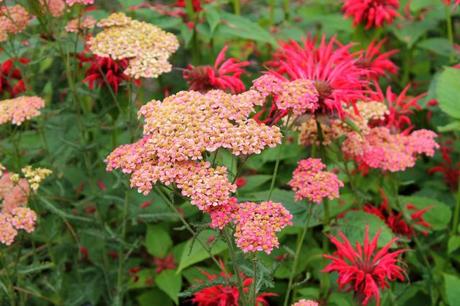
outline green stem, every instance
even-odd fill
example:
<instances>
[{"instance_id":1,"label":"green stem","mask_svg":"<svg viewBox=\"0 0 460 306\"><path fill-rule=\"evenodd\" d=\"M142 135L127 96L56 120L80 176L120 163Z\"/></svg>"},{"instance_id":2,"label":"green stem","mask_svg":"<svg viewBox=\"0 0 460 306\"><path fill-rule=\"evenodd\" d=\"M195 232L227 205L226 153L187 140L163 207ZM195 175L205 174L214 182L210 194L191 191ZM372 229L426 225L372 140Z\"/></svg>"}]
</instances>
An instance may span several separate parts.
<instances>
[{"instance_id":1,"label":"green stem","mask_svg":"<svg viewBox=\"0 0 460 306\"><path fill-rule=\"evenodd\" d=\"M456 235L458 232L459 223L460 219L460 182L459 180L458 188L456 196L456 203L453 220L451 232L451 235Z\"/></svg>"},{"instance_id":2,"label":"green stem","mask_svg":"<svg viewBox=\"0 0 460 306\"><path fill-rule=\"evenodd\" d=\"M447 5L445 7L446 20L447 30L447 36L449 41L452 48L452 50L449 56L449 59L451 64L454 63L455 59L454 48L454 41L453 28L451 12L451 8Z\"/></svg>"},{"instance_id":3,"label":"green stem","mask_svg":"<svg viewBox=\"0 0 460 306\"><path fill-rule=\"evenodd\" d=\"M241 5L240 0L233 0L233 4L234 12L236 15L240 15L241 13Z\"/></svg>"},{"instance_id":4,"label":"green stem","mask_svg":"<svg viewBox=\"0 0 460 306\"><path fill-rule=\"evenodd\" d=\"M285 297L283 306L284 305L285 306L289 305L290 300L290 296L293 286L293 282L297 271L300 255L305 237L308 230L311 218L312 212L313 207L312 204L309 204L308 216L301 233L298 237L296 249L293 266L292 267L289 279L288 286Z\"/></svg>"},{"instance_id":5,"label":"green stem","mask_svg":"<svg viewBox=\"0 0 460 306\"><path fill-rule=\"evenodd\" d=\"M114 299L114 306L120 306L124 305L123 302L124 291L123 287L124 271L124 264L125 260L123 252L123 244L119 249L118 260L119 262L117 276L117 286L116 295ZM121 236L124 242L126 237L127 219L127 215L129 199L128 192L125 192L125 199L123 208L122 223L122 231Z\"/></svg>"},{"instance_id":6,"label":"green stem","mask_svg":"<svg viewBox=\"0 0 460 306\"><path fill-rule=\"evenodd\" d=\"M228 249L230 257L232 263L233 271L236 277L239 294L239 302L238 300L239 305L248 305L247 303L247 299L246 295L244 291L244 287L243 280L241 276L241 271L238 265L234 243L232 239L231 234L229 231L228 227L227 227L223 229L223 234L228 246Z\"/></svg>"},{"instance_id":7,"label":"green stem","mask_svg":"<svg viewBox=\"0 0 460 306\"><path fill-rule=\"evenodd\" d=\"M290 17L290 0L283 0L283 5L284 15L285 21L289 21Z\"/></svg>"}]
</instances>

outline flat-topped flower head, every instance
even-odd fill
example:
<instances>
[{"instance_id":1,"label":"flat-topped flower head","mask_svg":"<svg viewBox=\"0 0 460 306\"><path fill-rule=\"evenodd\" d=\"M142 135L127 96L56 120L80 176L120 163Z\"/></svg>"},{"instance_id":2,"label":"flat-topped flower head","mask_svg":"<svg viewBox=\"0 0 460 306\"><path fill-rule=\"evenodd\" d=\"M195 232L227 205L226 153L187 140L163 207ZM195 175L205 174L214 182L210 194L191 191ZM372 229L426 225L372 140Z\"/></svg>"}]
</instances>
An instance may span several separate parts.
<instances>
[{"instance_id":1,"label":"flat-topped flower head","mask_svg":"<svg viewBox=\"0 0 460 306\"><path fill-rule=\"evenodd\" d=\"M334 173L323 171L326 166L322 163L320 159L310 158L305 160L300 161L296 169L294 170L293 177L289 184L295 193L295 199L298 201L303 199L320 204L324 198L334 199L339 197L339 189L344 186Z\"/></svg>"},{"instance_id":2,"label":"flat-topped flower head","mask_svg":"<svg viewBox=\"0 0 460 306\"><path fill-rule=\"evenodd\" d=\"M172 67L168 60L171 55L178 49L179 45L177 38L172 34L164 31L157 27L151 24L134 20L121 13L116 13L98 22L98 26L103 27L103 31L99 33L89 41L90 48L93 53L102 57L110 57L115 60L127 59L129 64L125 71L127 75L137 79L141 77L148 78L155 78L162 74L170 71Z\"/></svg>"},{"instance_id":3,"label":"flat-topped flower head","mask_svg":"<svg viewBox=\"0 0 460 306\"><path fill-rule=\"evenodd\" d=\"M25 121L37 116L41 114L40 111L45 105L45 103L43 99L39 97L32 97L23 96L15 98L0 101L0 124L8 123L9 122L15 125L21 125Z\"/></svg>"},{"instance_id":4,"label":"flat-topped flower head","mask_svg":"<svg viewBox=\"0 0 460 306\"><path fill-rule=\"evenodd\" d=\"M240 93L245 91L245 86L239 77L245 72L244 68L248 66L250 62L242 61L242 62L235 58L225 59L225 54L228 48L226 45L219 53L213 66L208 65L204 66L198 66L188 65L183 74L184 79L187 81L190 90L205 92L212 89L228 90L232 93Z\"/></svg>"},{"instance_id":5,"label":"flat-topped flower head","mask_svg":"<svg viewBox=\"0 0 460 306\"><path fill-rule=\"evenodd\" d=\"M90 5L94 4L94 1L96 0L65 0L67 5L70 6L72 6L76 4L86 5Z\"/></svg>"},{"instance_id":6,"label":"flat-topped flower head","mask_svg":"<svg viewBox=\"0 0 460 306\"><path fill-rule=\"evenodd\" d=\"M371 168L376 168L392 172L403 171L414 166L418 155L423 154L432 157L439 146L434 139L438 136L434 132L427 130L418 130L406 135L401 133L393 134L387 127L376 127L371 129L366 133L362 135L355 132L349 133L346 140L342 143L342 151L348 156L353 158L357 161L366 165Z\"/></svg>"},{"instance_id":7,"label":"flat-topped flower head","mask_svg":"<svg viewBox=\"0 0 460 306\"><path fill-rule=\"evenodd\" d=\"M293 306L319 306L318 302L311 300L302 299L298 301L295 303L291 305Z\"/></svg>"},{"instance_id":8,"label":"flat-topped flower head","mask_svg":"<svg viewBox=\"0 0 460 306\"><path fill-rule=\"evenodd\" d=\"M396 16L398 16L399 0L344 0L343 11L347 17L352 17L354 25L363 24L367 30L373 27L379 28L386 24L391 24Z\"/></svg>"},{"instance_id":9,"label":"flat-topped flower head","mask_svg":"<svg viewBox=\"0 0 460 306\"><path fill-rule=\"evenodd\" d=\"M44 12L48 12L50 14L54 17L59 17L63 15L66 8L66 4L64 0L40 0L41 7Z\"/></svg>"},{"instance_id":10,"label":"flat-topped flower head","mask_svg":"<svg viewBox=\"0 0 460 306\"><path fill-rule=\"evenodd\" d=\"M355 248L350 242L344 234L340 232L339 235L341 241L335 237L330 237L331 242L336 246L337 251L331 255L324 255L325 258L331 260L324 270L324 272L338 272L338 277L337 281L339 288L354 292L356 297L361 305L367 305L373 297L378 305L380 305L380 289L384 289L389 287L389 283L398 279L404 281L404 270L397 265L399 261L399 257L405 250L397 250L390 253L390 249L397 238L393 239L382 248L378 248L377 244L380 236L380 232L377 233L372 240L369 240L369 231L367 226L363 243L357 242Z\"/></svg>"},{"instance_id":11,"label":"flat-topped flower head","mask_svg":"<svg viewBox=\"0 0 460 306\"><path fill-rule=\"evenodd\" d=\"M48 169L44 168L32 168L31 166L27 166L23 168L22 167L21 171L25 178L28 182L32 190L35 192L37 191L41 184L48 176L52 174L52 171Z\"/></svg>"},{"instance_id":12,"label":"flat-topped flower head","mask_svg":"<svg viewBox=\"0 0 460 306\"><path fill-rule=\"evenodd\" d=\"M24 31L28 24L31 19L31 16L24 7L20 5L16 5L10 6L2 5L0 8L0 29L2 30L0 36L0 42L5 41L8 37L8 35L17 34Z\"/></svg>"},{"instance_id":13,"label":"flat-topped flower head","mask_svg":"<svg viewBox=\"0 0 460 306\"><path fill-rule=\"evenodd\" d=\"M145 118L144 134L150 136L146 145L151 154L157 156L160 161L177 161L202 159L204 151L212 152L220 148L228 149L235 155L243 155L259 153L266 147L273 147L281 142L281 133L279 128L275 126L271 127L258 123L252 119L248 119L249 114L254 110L254 106L264 104L264 99L257 91L248 91L238 95L231 95L219 90L213 90L204 94L192 91L182 92L168 97L162 101L153 101L142 107L139 113Z\"/></svg>"},{"instance_id":14,"label":"flat-topped flower head","mask_svg":"<svg viewBox=\"0 0 460 306\"><path fill-rule=\"evenodd\" d=\"M79 18L73 19L69 21L65 28L66 31L72 33L76 33L85 31L90 30L94 28L97 22L95 18L91 16L86 16Z\"/></svg>"},{"instance_id":15,"label":"flat-topped flower head","mask_svg":"<svg viewBox=\"0 0 460 306\"><path fill-rule=\"evenodd\" d=\"M269 201L267 202L257 203L247 202L239 204L238 210L235 214L234 221L236 225L235 236L237 246L245 252L256 252L263 251L269 255L274 248L279 247L279 242L276 233L280 231L285 227L291 224L292 215L280 204Z\"/></svg>"}]
</instances>

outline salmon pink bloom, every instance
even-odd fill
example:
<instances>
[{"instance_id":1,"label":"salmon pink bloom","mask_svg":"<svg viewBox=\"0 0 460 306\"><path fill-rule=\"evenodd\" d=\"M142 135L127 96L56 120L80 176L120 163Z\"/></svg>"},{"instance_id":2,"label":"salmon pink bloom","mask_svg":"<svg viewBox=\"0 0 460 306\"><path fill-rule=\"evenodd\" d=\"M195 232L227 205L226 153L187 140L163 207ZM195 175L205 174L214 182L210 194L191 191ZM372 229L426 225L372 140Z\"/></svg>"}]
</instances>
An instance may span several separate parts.
<instances>
[{"instance_id":1,"label":"salmon pink bloom","mask_svg":"<svg viewBox=\"0 0 460 306\"><path fill-rule=\"evenodd\" d=\"M242 93L245 89L245 84L241 81L240 76L245 72L244 67L248 66L249 62L245 61L241 62L237 59L233 58L225 59L225 54L229 46L225 46L219 53L213 66L196 66L190 65L183 71L183 76L189 85L190 89L203 92L213 89L229 90L232 93Z\"/></svg>"},{"instance_id":2,"label":"salmon pink bloom","mask_svg":"<svg viewBox=\"0 0 460 306\"><path fill-rule=\"evenodd\" d=\"M396 16L398 16L399 0L344 0L343 10L346 16L354 18L354 25L363 24L367 30L373 27L380 27L384 25L384 23L391 24Z\"/></svg>"},{"instance_id":3,"label":"salmon pink bloom","mask_svg":"<svg viewBox=\"0 0 460 306\"><path fill-rule=\"evenodd\" d=\"M302 299L298 301L295 303L291 305L293 306L319 306L318 302L312 300L308 300Z\"/></svg>"},{"instance_id":4,"label":"salmon pink bloom","mask_svg":"<svg viewBox=\"0 0 460 306\"><path fill-rule=\"evenodd\" d=\"M20 58L16 59L12 58L7 60L1 64L0 69L0 95L8 94L12 98L25 91L25 84L22 78L22 74L20 70L14 66L18 63L26 65L31 61L26 58Z\"/></svg>"},{"instance_id":5,"label":"salmon pink bloom","mask_svg":"<svg viewBox=\"0 0 460 306\"><path fill-rule=\"evenodd\" d=\"M70 6L72 6L76 4L89 5L94 4L94 0L66 0L66 4Z\"/></svg>"},{"instance_id":6,"label":"salmon pink bloom","mask_svg":"<svg viewBox=\"0 0 460 306\"><path fill-rule=\"evenodd\" d=\"M389 282L398 280L405 281L404 270L396 264L399 262L398 256L406 251L402 249L391 252L389 251L394 242L399 239L394 238L383 247L379 249L377 245L380 235L379 231L371 241L369 239L369 230L366 226L363 245L359 241L354 248L345 235L341 232L338 234L342 241L334 237L330 237L331 242L336 246L337 251L331 255L324 255L325 258L332 261L325 267L324 272L338 272L338 277L337 282L340 289L345 289L349 291L354 291L356 297L361 305L367 305L372 298L374 298L377 306L380 306L380 289L384 289L389 287Z\"/></svg>"},{"instance_id":7,"label":"salmon pink bloom","mask_svg":"<svg viewBox=\"0 0 460 306\"><path fill-rule=\"evenodd\" d=\"M368 83L366 79L367 71L357 65L357 61L350 52L351 44L343 45L333 36L328 42L323 35L318 47L316 44L316 39L306 38L304 42L303 46L294 41L282 44L281 49L277 50L274 55L272 60L266 64L273 69L271 73L284 76L289 80L305 79L313 82L319 97L319 107L317 111L323 113L337 112L340 116L343 114L342 103L352 104L358 100L365 100L365 95Z\"/></svg>"}]
</instances>

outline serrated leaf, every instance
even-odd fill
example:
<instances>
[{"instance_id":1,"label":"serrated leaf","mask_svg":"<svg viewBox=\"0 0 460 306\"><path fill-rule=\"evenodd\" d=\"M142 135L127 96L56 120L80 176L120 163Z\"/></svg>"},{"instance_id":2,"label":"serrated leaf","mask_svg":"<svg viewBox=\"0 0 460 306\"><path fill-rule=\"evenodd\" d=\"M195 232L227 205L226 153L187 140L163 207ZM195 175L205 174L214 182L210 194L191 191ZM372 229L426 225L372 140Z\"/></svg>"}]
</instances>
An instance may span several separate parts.
<instances>
[{"instance_id":1,"label":"serrated leaf","mask_svg":"<svg viewBox=\"0 0 460 306\"><path fill-rule=\"evenodd\" d=\"M369 237L371 238L375 236L378 231L381 231L380 236L378 243L378 246L381 247L387 244L393 237L392 231L388 227L384 222L376 216L371 214L366 213L362 211L351 211L346 213L344 217L339 219L336 228L333 230L336 232L340 231L344 233L353 246L357 242L362 244L364 240L365 230L368 225L369 231Z\"/></svg>"},{"instance_id":2,"label":"serrated leaf","mask_svg":"<svg viewBox=\"0 0 460 306\"><path fill-rule=\"evenodd\" d=\"M452 117L460 120L460 96L459 92L460 80L460 69L450 68L446 68L439 76L437 80L436 85L435 91L436 97L439 103L439 107L446 113Z\"/></svg>"},{"instance_id":3,"label":"serrated leaf","mask_svg":"<svg viewBox=\"0 0 460 306\"><path fill-rule=\"evenodd\" d=\"M162 258L166 256L170 249L173 244L173 242L164 226L158 225L149 225L147 228L147 233L145 239L145 245L149 253L154 256Z\"/></svg>"},{"instance_id":4,"label":"serrated leaf","mask_svg":"<svg viewBox=\"0 0 460 306\"><path fill-rule=\"evenodd\" d=\"M404 196L400 196L400 200L404 207L408 204L412 204L418 208L418 209L422 209L428 207L432 207L424 214L424 218L431 226L431 230L442 230L448 226L452 215L451 210L447 205L435 199L424 197L412 196L408 197Z\"/></svg>"},{"instance_id":5,"label":"serrated leaf","mask_svg":"<svg viewBox=\"0 0 460 306\"><path fill-rule=\"evenodd\" d=\"M213 256L220 253L227 249L227 245L221 240L217 241L213 244L209 244L208 242L211 236L217 237L217 232L210 230L205 230L200 233L196 239L192 239L188 240L183 250L179 265L177 272L181 272L184 269L194 264L202 261L206 259L210 258L210 254L200 243L197 239L210 246L211 249L210 252Z\"/></svg>"},{"instance_id":6,"label":"serrated leaf","mask_svg":"<svg viewBox=\"0 0 460 306\"><path fill-rule=\"evenodd\" d=\"M182 275L178 274L173 270L165 270L155 278L155 282L160 289L164 292L174 301L177 306L179 302L178 296L182 286Z\"/></svg>"}]
</instances>

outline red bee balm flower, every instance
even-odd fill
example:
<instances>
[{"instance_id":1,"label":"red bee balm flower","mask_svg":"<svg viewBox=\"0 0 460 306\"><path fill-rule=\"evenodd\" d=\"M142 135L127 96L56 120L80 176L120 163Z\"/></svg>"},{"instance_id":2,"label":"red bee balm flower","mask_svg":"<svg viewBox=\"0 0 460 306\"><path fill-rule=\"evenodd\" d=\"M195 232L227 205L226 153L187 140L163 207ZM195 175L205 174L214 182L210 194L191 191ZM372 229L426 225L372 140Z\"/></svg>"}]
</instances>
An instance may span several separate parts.
<instances>
[{"instance_id":1,"label":"red bee balm flower","mask_svg":"<svg viewBox=\"0 0 460 306\"><path fill-rule=\"evenodd\" d=\"M398 67L389 58L399 52L399 50L392 50L382 53L381 50L382 46L385 42L385 40L382 40L379 42L372 41L368 46L366 50L362 50L359 54L360 56L358 60L357 64L365 69L367 69L368 75L371 79L377 79L388 74L394 74L398 71Z\"/></svg>"},{"instance_id":2,"label":"red bee balm flower","mask_svg":"<svg viewBox=\"0 0 460 306\"><path fill-rule=\"evenodd\" d=\"M249 62L245 61L241 62L237 59L233 58L225 59L225 54L228 48L226 45L219 53L213 66L194 66L190 65L183 71L183 76L189 85L190 90L205 92L212 89L228 90L233 93L240 93L245 91L245 86L240 78L241 74L245 72L243 68L249 65Z\"/></svg>"},{"instance_id":3,"label":"red bee balm flower","mask_svg":"<svg viewBox=\"0 0 460 306\"><path fill-rule=\"evenodd\" d=\"M365 24L365 28L369 29L373 27L381 27L384 23L391 24L396 16L398 15L397 11L399 7L399 0L344 0L344 4L343 9L345 16L354 18L354 26L361 24Z\"/></svg>"},{"instance_id":4,"label":"red bee balm flower","mask_svg":"<svg viewBox=\"0 0 460 306\"><path fill-rule=\"evenodd\" d=\"M337 247L337 251L331 255L324 255L324 257L333 261L325 267L324 272L336 272L340 275L337 280L340 289L344 288L354 291L356 296L362 305L367 305L373 296L376 301L376 306L380 305L380 288L383 289L389 287L388 281L393 281L397 279L404 281L404 270L397 265L399 255L406 251L401 249L393 252L388 251L397 238L393 239L381 249L378 249L377 245L380 234L379 231L371 241L369 239L369 230L366 226L364 241L363 245L357 241L355 249L345 235L340 232L339 235L342 241L340 241L335 237L330 238L332 243Z\"/></svg>"},{"instance_id":5,"label":"red bee balm flower","mask_svg":"<svg viewBox=\"0 0 460 306\"><path fill-rule=\"evenodd\" d=\"M357 61L350 52L351 44L343 45L333 37L327 42L323 35L319 46L315 47L316 43L316 39L306 38L303 47L296 42L292 41L283 44L281 49L277 50L274 55L273 60L266 64L273 68L272 73L276 75L282 75L291 80L304 79L312 81L319 96L319 106L318 111L322 113L335 111L341 115L343 114L342 103L353 103L358 100L365 100L365 95L368 83L366 79L367 71L357 65Z\"/></svg>"},{"instance_id":6,"label":"red bee balm flower","mask_svg":"<svg viewBox=\"0 0 460 306\"><path fill-rule=\"evenodd\" d=\"M85 54L80 54L79 59L81 63L88 62L90 63L90 67L86 70L85 75L86 76L84 80L88 85L89 89L94 89L95 84L100 87L109 85L115 93L118 93L118 89L122 81L125 81L130 79L124 72L128 65L128 60L124 59L118 60L114 60L109 57L91 56L87 58Z\"/></svg>"},{"instance_id":7,"label":"red bee balm flower","mask_svg":"<svg viewBox=\"0 0 460 306\"><path fill-rule=\"evenodd\" d=\"M25 91L25 85L22 79L22 75L19 69L18 70L14 65L16 61L22 64L26 64L29 63L29 60L25 58L20 58L16 59L12 58L14 59L9 59L2 63L0 67L0 95L5 95L3 94L8 93L10 98L12 98Z\"/></svg>"}]
</instances>

